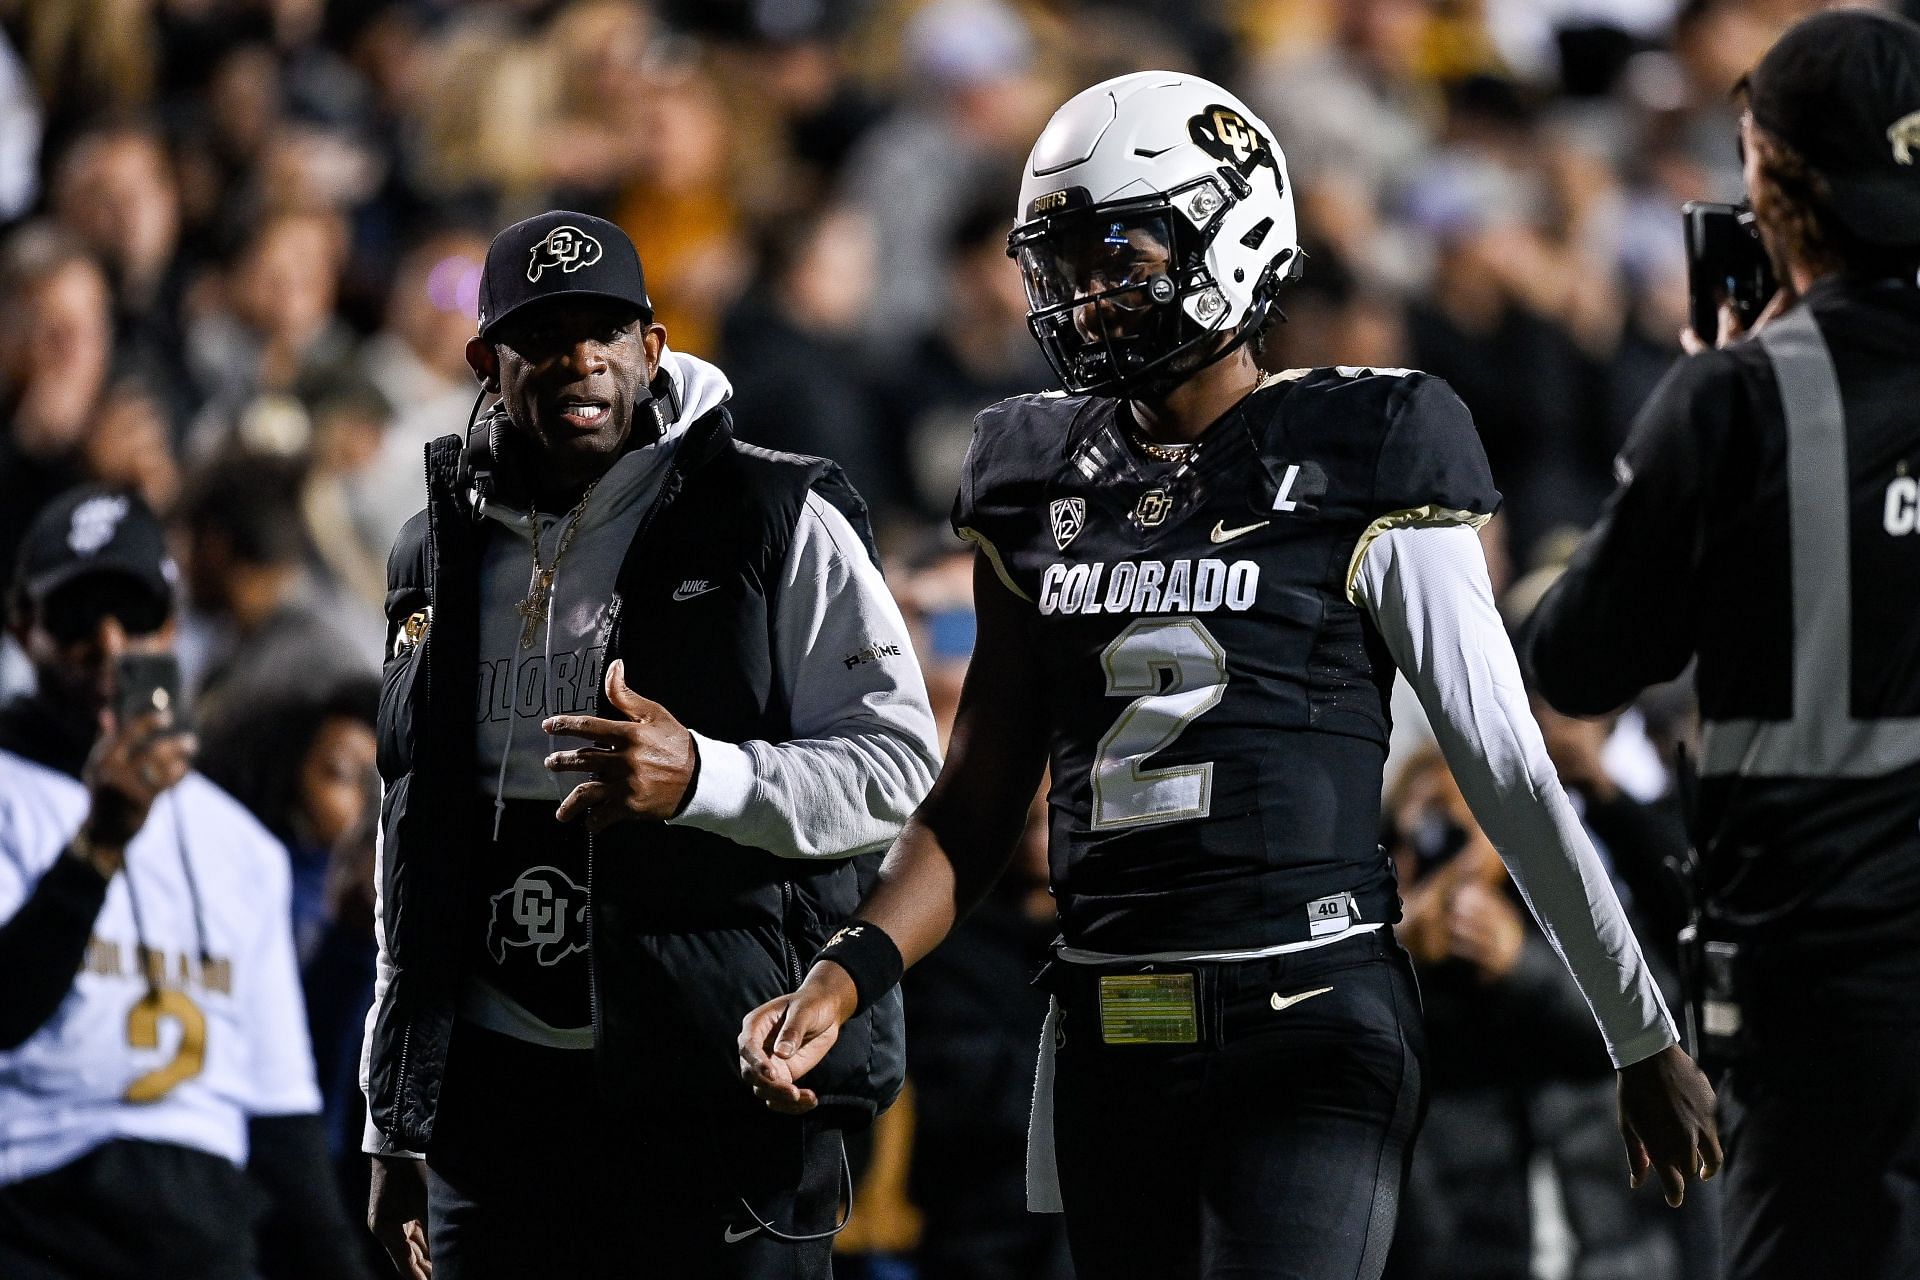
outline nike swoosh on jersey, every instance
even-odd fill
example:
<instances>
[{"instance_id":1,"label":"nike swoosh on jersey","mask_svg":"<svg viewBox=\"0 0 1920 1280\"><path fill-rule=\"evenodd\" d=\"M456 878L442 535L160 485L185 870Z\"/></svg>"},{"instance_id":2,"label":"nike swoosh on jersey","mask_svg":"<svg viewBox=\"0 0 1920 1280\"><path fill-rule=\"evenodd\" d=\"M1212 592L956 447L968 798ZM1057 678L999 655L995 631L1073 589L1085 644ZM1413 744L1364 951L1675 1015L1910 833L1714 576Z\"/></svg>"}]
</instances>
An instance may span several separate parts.
<instances>
[{"instance_id":1,"label":"nike swoosh on jersey","mask_svg":"<svg viewBox=\"0 0 1920 1280\"><path fill-rule=\"evenodd\" d=\"M1271 522L1266 520L1229 530L1224 527L1224 520L1219 520L1209 533L1210 543L1221 544L1265 526Z\"/></svg>"},{"instance_id":2,"label":"nike swoosh on jersey","mask_svg":"<svg viewBox=\"0 0 1920 1280\"><path fill-rule=\"evenodd\" d=\"M1326 987L1297 994L1292 996L1284 997L1275 992L1271 997L1270 1006L1276 1011L1282 1011L1307 999L1330 992L1334 988Z\"/></svg>"},{"instance_id":3,"label":"nike swoosh on jersey","mask_svg":"<svg viewBox=\"0 0 1920 1280\"><path fill-rule=\"evenodd\" d=\"M724 1230L723 1237L725 1243L730 1244L737 1243L759 1233L763 1229L758 1226L742 1231L736 1231L730 1226Z\"/></svg>"},{"instance_id":4,"label":"nike swoosh on jersey","mask_svg":"<svg viewBox=\"0 0 1920 1280\"><path fill-rule=\"evenodd\" d=\"M677 602L686 601L711 592L718 589L719 584L713 583L686 583L674 591L671 598Z\"/></svg>"}]
</instances>

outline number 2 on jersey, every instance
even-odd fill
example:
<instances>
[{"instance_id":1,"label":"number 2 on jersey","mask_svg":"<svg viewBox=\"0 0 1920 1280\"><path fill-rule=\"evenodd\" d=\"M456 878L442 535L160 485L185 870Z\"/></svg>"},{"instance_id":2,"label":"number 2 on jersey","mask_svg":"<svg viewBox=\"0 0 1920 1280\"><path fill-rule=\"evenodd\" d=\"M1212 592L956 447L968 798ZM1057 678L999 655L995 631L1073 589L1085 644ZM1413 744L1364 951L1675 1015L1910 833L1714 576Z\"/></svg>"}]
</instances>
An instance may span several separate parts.
<instances>
[{"instance_id":1,"label":"number 2 on jersey","mask_svg":"<svg viewBox=\"0 0 1920 1280\"><path fill-rule=\"evenodd\" d=\"M181 1024L181 1038L173 1058L158 1068L139 1077L129 1085L123 1097L129 1103L147 1103L157 1101L182 1082L199 1074L204 1065L207 1025L204 1013L186 993L175 989L154 989L136 1001L129 1011L127 1031L129 1042L134 1048L155 1049L159 1047L159 1024L162 1017L171 1017Z\"/></svg>"},{"instance_id":2,"label":"number 2 on jersey","mask_svg":"<svg viewBox=\"0 0 1920 1280\"><path fill-rule=\"evenodd\" d=\"M1190 723L1220 703L1226 687L1226 654L1199 619L1179 617L1135 620L1109 644L1102 655L1108 696L1136 695L1099 742L1091 777L1093 830L1104 830L1206 817L1210 810L1214 767L1211 762L1158 769L1143 769L1144 760L1171 745ZM1163 673L1170 678L1162 689Z\"/></svg>"}]
</instances>

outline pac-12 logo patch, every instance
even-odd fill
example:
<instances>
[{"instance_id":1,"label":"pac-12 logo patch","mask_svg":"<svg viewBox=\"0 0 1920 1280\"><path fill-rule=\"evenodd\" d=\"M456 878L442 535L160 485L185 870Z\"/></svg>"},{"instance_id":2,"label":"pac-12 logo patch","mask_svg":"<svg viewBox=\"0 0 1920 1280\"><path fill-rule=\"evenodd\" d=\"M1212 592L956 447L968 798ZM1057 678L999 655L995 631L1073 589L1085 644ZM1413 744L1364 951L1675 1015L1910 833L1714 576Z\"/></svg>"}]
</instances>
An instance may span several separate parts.
<instances>
[{"instance_id":1,"label":"pac-12 logo patch","mask_svg":"<svg viewBox=\"0 0 1920 1280\"><path fill-rule=\"evenodd\" d=\"M555 228L543 239L532 247L527 275L529 282L537 282L547 269L556 267L566 273L571 273L583 266L589 266L599 261L603 252L601 243L594 237L573 226L564 225Z\"/></svg>"},{"instance_id":2,"label":"pac-12 logo patch","mask_svg":"<svg viewBox=\"0 0 1920 1280\"><path fill-rule=\"evenodd\" d=\"M548 968L587 946L586 927L587 893L559 868L538 865L523 872L511 887L492 897L487 943L495 962L505 964L507 947L536 947L535 960Z\"/></svg>"},{"instance_id":3,"label":"pac-12 logo patch","mask_svg":"<svg viewBox=\"0 0 1920 1280\"><path fill-rule=\"evenodd\" d=\"M1059 549L1064 550L1077 536L1085 525L1086 507L1084 499L1079 497L1052 500L1050 507L1050 518L1052 533Z\"/></svg>"}]
</instances>

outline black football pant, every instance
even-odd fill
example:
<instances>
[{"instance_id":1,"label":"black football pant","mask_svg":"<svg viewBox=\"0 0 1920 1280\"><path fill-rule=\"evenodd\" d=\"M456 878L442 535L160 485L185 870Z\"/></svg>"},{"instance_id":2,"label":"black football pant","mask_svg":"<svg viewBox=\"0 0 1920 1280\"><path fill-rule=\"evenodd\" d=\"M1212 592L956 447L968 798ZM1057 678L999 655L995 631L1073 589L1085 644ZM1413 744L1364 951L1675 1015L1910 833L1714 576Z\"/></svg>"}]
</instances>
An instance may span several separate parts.
<instances>
[{"instance_id":1,"label":"black football pant","mask_svg":"<svg viewBox=\"0 0 1920 1280\"><path fill-rule=\"evenodd\" d=\"M1099 973L1143 972L1148 966L1106 969L1056 964L1061 1009L1054 1116L1061 1186L1076 1273L1091 1280L1375 1280L1385 1264L1412 1141L1422 1113L1425 1042L1410 961L1385 929L1325 947L1257 961L1153 968L1197 973L1201 1043L1175 1047L1104 1044L1096 992Z\"/></svg>"},{"instance_id":2,"label":"black football pant","mask_svg":"<svg viewBox=\"0 0 1920 1280\"><path fill-rule=\"evenodd\" d=\"M140 1280L176 1276L207 1280L245 1280L254 1274L253 1225L264 1201L247 1175L224 1158L194 1149L150 1142L117 1139L60 1168L0 1188L0 1276L10 1280Z\"/></svg>"},{"instance_id":3,"label":"black football pant","mask_svg":"<svg viewBox=\"0 0 1920 1280\"><path fill-rule=\"evenodd\" d=\"M437 1280L831 1280L831 1239L794 1243L776 1237L827 1232L839 1221L845 1166L839 1133L775 1116L746 1134L670 1098L655 1099L638 1134L600 1123L590 1053L539 1048L461 1022L452 1040L428 1166L429 1242ZM713 1171L730 1177L729 1189L748 1190L750 1203L712 1191Z\"/></svg>"},{"instance_id":4,"label":"black football pant","mask_svg":"<svg viewBox=\"0 0 1920 1280\"><path fill-rule=\"evenodd\" d=\"M1806 1025L1787 1043L1769 1043L1765 1036L1743 1050L1719 1089L1721 1134L1726 1154L1723 1221L1727 1280L1913 1280L1920 1275L1920 1028L1849 1027L1837 1016L1822 1025Z\"/></svg>"}]
</instances>

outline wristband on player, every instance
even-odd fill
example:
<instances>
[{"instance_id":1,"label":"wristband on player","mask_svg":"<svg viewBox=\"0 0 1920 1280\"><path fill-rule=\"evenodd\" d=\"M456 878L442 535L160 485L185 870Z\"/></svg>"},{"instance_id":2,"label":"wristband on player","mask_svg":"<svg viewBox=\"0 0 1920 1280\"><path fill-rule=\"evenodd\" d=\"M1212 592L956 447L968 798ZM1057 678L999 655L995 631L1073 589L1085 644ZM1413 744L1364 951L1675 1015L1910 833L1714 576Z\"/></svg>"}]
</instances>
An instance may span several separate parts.
<instances>
[{"instance_id":1,"label":"wristband on player","mask_svg":"<svg viewBox=\"0 0 1920 1280\"><path fill-rule=\"evenodd\" d=\"M855 920L838 930L816 956L814 961L830 960L843 967L854 983L857 999L855 1014L863 1012L895 986L901 979L904 969L904 960L896 944L879 926L865 920Z\"/></svg>"}]
</instances>

